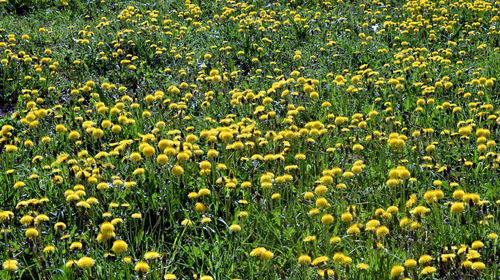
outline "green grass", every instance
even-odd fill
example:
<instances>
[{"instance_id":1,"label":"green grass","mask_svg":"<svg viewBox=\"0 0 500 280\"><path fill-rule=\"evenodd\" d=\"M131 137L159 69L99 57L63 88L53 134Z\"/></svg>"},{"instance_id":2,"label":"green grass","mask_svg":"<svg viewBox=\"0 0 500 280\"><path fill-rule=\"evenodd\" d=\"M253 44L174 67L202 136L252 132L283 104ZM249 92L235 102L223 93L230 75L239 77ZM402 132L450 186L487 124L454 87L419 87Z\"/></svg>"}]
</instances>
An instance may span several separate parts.
<instances>
[{"instance_id":1,"label":"green grass","mask_svg":"<svg viewBox=\"0 0 500 280\"><path fill-rule=\"evenodd\" d=\"M1 279L163 279L168 272L180 279L268 279L390 279L391 268L428 253L433 261L410 268L394 278L429 279L494 279L498 278L499 186L496 174L499 167L499 92L498 3L491 1L214 1L73 1L0 1L0 108L9 108L9 114L0 118L0 243ZM376 219L390 230L384 237L364 228L368 221ZM102 223L115 222L114 237L99 243ZM411 177L400 176L396 185L391 187L389 171L402 165ZM300 255L330 258L325 264L298 263ZM125 240L128 251L109 255L114 240ZM260 246L274 254L270 260L250 253ZM86 270L75 262L87 255L96 263ZM136 272L135 265L142 260L150 265L149 273ZM451 214L450 204L464 202L464 212ZM30 239L24 235L29 227L37 228L40 236ZM156 260L145 260L145 253L153 250L161 255ZM202 161L211 162L209 175L199 168ZM421 217L413 211L419 205L430 211ZM16 260L18 268L8 272L8 259ZM38 223L29 220L43 214L50 220ZM83 249L70 250L70 243L82 241ZM171 167L181 165L185 173L176 176ZM335 217L332 223L321 223L325 213ZM427 265L437 269L429 275L420 274ZM455 254L452 261L441 261L442 254ZM61 232L53 228L58 221L67 225ZM211 190L208 196L196 196L201 188ZM432 190L442 190L443 197L432 198ZM234 223L242 227L240 233L229 230ZM55 253L41 252L48 246L55 246ZM143 147L153 147L154 155L148 156ZM169 156L165 163L157 158L160 153ZM70 139L70 132L79 132L79 139ZM334 235L342 238L339 243L329 242ZM270 188L264 175L272 172ZM370 265L366 271L357 266L361 262ZM341 218L344 213L352 214L352 221ZM405 142L398 149L394 137ZM360 233L351 232L357 223ZM134 161L135 152L143 158ZM219 153L210 157L211 148ZM345 257L333 258L340 251ZM68 190L80 193L72 197ZM329 205L320 205L323 197Z\"/></svg>"}]
</instances>

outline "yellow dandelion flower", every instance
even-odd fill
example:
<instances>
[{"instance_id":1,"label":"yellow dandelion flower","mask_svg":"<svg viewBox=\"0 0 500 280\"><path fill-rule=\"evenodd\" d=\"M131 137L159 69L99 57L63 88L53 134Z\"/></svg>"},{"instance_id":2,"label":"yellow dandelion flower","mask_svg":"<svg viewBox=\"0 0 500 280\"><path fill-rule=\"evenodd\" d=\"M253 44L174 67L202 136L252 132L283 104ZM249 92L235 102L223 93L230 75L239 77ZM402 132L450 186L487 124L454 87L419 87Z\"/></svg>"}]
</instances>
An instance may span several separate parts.
<instances>
[{"instance_id":1,"label":"yellow dandelion flower","mask_svg":"<svg viewBox=\"0 0 500 280\"><path fill-rule=\"evenodd\" d=\"M17 260L10 259L3 262L3 269L9 271L15 271L19 269L18 262Z\"/></svg>"},{"instance_id":2,"label":"yellow dandelion flower","mask_svg":"<svg viewBox=\"0 0 500 280\"><path fill-rule=\"evenodd\" d=\"M428 266L424 267L420 273L421 274L426 275L431 274L437 271L437 269L435 267L431 266Z\"/></svg>"},{"instance_id":3,"label":"yellow dandelion flower","mask_svg":"<svg viewBox=\"0 0 500 280\"><path fill-rule=\"evenodd\" d=\"M160 258L161 256L158 252L152 251L150 251L146 253L145 252L144 259L149 260L154 260Z\"/></svg>"},{"instance_id":4,"label":"yellow dandelion flower","mask_svg":"<svg viewBox=\"0 0 500 280\"><path fill-rule=\"evenodd\" d=\"M393 266L391 269L390 273L390 277L393 278L395 278L399 276L404 272L405 268L402 266Z\"/></svg>"},{"instance_id":5,"label":"yellow dandelion flower","mask_svg":"<svg viewBox=\"0 0 500 280\"><path fill-rule=\"evenodd\" d=\"M137 262L134 268L135 271L139 273L146 273L150 271L150 267L148 263L140 261L141 262Z\"/></svg>"},{"instance_id":6,"label":"yellow dandelion flower","mask_svg":"<svg viewBox=\"0 0 500 280\"><path fill-rule=\"evenodd\" d=\"M428 255L423 255L419 257L418 262L420 264L425 264L431 262L434 258L432 256Z\"/></svg>"},{"instance_id":7,"label":"yellow dandelion flower","mask_svg":"<svg viewBox=\"0 0 500 280\"><path fill-rule=\"evenodd\" d=\"M389 233L389 229L385 226L381 226L376 229L376 236L380 238L383 237Z\"/></svg>"},{"instance_id":8,"label":"yellow dandelion flower","mask_svg":"<svg viewBox=\"0 0 500 280\"><path fill-rule=\"evenodd\" d=\"M474 270L484 270L486 267L484 263L482 262L474 262L473 264L472 262L471 268Z\"/></svg>"},{"instance_id":9,"label":"yellow dandelion flower","mask_svg":"<svg viewBox=\"0 0 500 280\"><path fill-rule=\"evenodd\" d=\"M95 260L89 257L81 257L77 262L77 266L82 269L85 269L93 267L95 263Z\"/></svg>"},{"instance_id":10,"label":"yellow dandelion flower","mask_svg":"<svg viewBox=\"0 0 500 280\"><path fill-rule=\"evenodd\" d=\"M231 232L237 232L241 231L241 226L236 224L234 224L229 227L229 228Z\"/></svg>"},{"instance_id":11,"label":"yellow dandelion flower","mask_svg":"<svg viewBox=\"0 0 500 280\"><path fill-rule=\"evenodd\" d=\"M404 264L404 266L409 268L416 267L417 265L417 261L414 259L407 259Z\"/></svg>"},{"instance_id":12,"label":"yellow dandelion flower","mask_svg":"<svg viewBox=\"0 0 500 280\"><path fill-rule=\"evenodd\" d=\"M122 253L124 252L128 249L128 245L125 241L121 240L115 240L113 243L112 248L111 250L115 253Z\"/></svg>"},{"instance_id":13,"label":"yellow dandelion flower","mask_svg":"<svg viewBox=\"0 0 500 280\"><path fill-rule=\"evenodd\" d=\"M39 236L39 231L36 229L32 227L33 228L28 228L25 232L25 236L29 238L33 239Z\"/></svg>"},{"instance_id":14,"label":"yellow dandelion flower","mask_svg":"<svg viewBox=\"0 0 500 280\"><path fill-rule=\"evenodd\" d=\"M321 256L316 258L310 263L314 266L317 266L325 263L330 259L326 256Z\"/></svg>"},{"instance_id":15,"label":"yellow dandelion flower","mask_svg":"<svg viewBox=\"0 0 500 280\"><path fill-rule=\"evenodd\" d=\"M360 263L356 265L357 268L361 270L367 270L369 269L369 265L365 263Z\"/></svg>"},{"instance_id":16,"label":"yellow dandelion flower","mask_svg":"<svg viewBox=\"0 0 500 280\"><path fill-rule=\"evenodd\" d=\"M301 264L310 264L312 261L311 257L308 255L302 254L304 255L300 255L298 259L298 263Z\"/></svg>"}]
</instances>

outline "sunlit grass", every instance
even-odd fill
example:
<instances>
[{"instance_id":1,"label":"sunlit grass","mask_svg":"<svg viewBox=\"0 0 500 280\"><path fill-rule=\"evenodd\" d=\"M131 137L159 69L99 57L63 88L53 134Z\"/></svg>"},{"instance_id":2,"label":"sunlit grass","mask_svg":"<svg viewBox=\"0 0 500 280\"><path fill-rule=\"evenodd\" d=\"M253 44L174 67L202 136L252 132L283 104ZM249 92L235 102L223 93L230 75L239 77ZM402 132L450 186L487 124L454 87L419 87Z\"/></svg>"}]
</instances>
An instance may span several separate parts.
<instances>
[{"instance_id":1,"label":"sunlit grass","mask_svg":"<svg viewBox=\"0 0 500 280\"><path fill-rule=\"evenodd\" d=\"M0 279L457 279L498 279L499 184L498 179L499 91L498 2L490 1L233 1L0 1L0 105L8 114L0 118Z\"/></svg>"}]
</instances>

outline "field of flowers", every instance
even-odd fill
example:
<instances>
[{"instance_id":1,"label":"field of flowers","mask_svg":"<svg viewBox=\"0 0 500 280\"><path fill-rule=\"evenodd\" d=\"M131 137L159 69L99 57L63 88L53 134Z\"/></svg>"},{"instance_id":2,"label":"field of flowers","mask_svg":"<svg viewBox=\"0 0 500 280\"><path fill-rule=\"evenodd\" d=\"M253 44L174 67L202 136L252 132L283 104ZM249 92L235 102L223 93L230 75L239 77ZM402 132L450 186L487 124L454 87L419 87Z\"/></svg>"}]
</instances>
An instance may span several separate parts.
<instances>
[{"instance_id":1,"label":"field of flowers","mask_svg":"<svg viewBox=\"0 0 500 280\"><path fill-rule=\"evenodd\" d=\"M291 0L287 1L227 0L128 0L0 0L0 279L378 279L499 279L500 155L498 140L500 129L500 2L493 0L350 0Z\"/></svg>"}]
</instances>

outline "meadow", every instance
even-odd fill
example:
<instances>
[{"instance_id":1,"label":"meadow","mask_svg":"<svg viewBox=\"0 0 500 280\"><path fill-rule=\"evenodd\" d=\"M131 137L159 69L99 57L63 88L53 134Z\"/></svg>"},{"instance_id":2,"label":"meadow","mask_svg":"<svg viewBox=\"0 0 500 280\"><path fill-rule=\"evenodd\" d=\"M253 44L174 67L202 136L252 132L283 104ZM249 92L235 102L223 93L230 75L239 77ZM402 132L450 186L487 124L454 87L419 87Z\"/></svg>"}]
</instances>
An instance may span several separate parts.
<instances>
[{"instance_id":1,"label":"meadow","mask_svg":"<svg viewBox=\"0 0 500 280\"><path fill-rule=\"evenodd\" d=\"M497 142L500 130L500 69L499 2L494 0L288 0L271 1L255 0L129 0L0 0L0 279L195 279L199 280L246 279L500 279L499 217L500 197L500 150Z\"/></svg>"}]
</instances>

